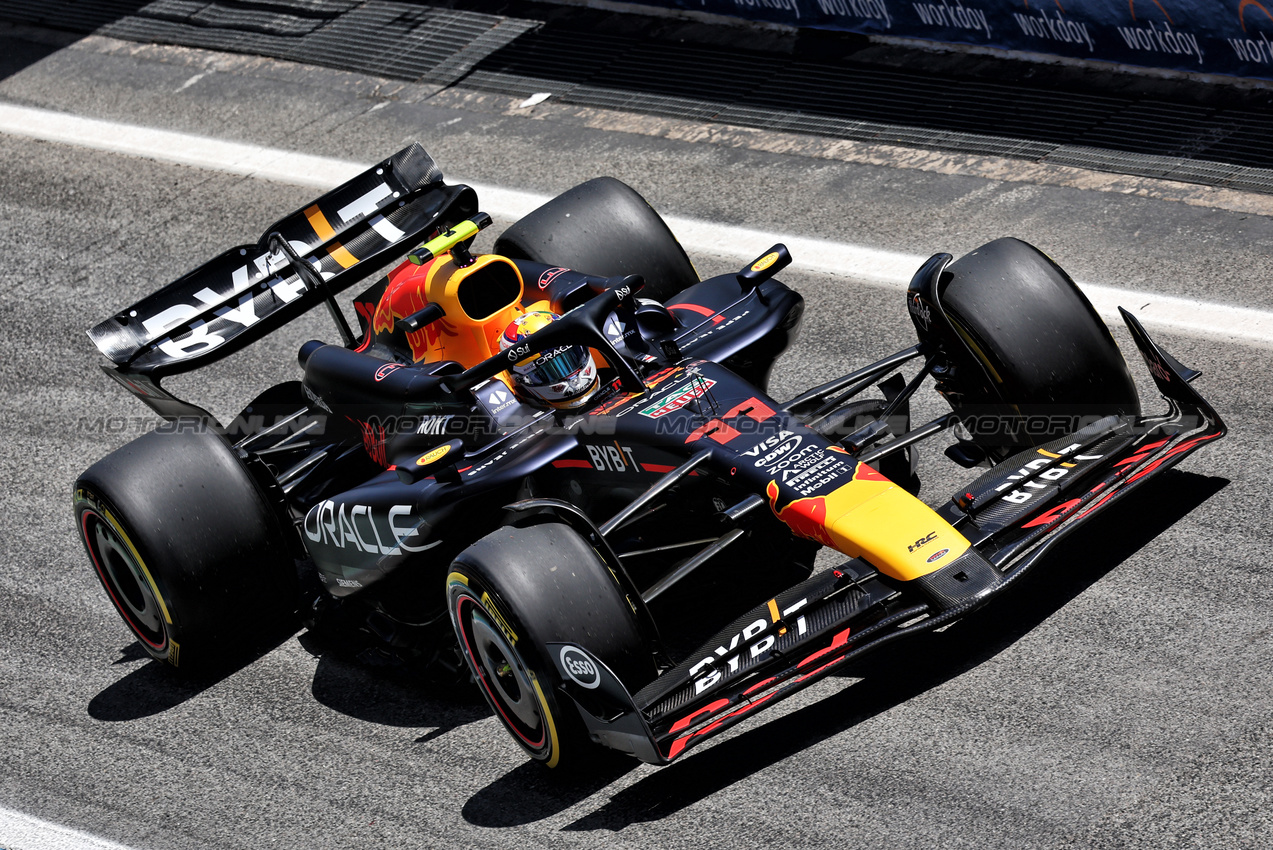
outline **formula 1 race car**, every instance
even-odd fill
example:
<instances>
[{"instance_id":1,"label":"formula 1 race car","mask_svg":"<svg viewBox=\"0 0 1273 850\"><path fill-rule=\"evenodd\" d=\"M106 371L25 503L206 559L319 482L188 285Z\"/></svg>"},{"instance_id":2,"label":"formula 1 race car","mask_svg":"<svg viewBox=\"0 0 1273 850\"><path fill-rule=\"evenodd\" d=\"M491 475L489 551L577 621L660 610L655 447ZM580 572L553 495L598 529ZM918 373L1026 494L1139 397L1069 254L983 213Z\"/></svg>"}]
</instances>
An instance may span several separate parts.
<instances>
[{"instance_id":1,"label":"formula 1 race car","mask_svg":"<svg viewBox=\"0 0 1273 850\"><path fill-rule=\"evenodd\" d=\"M181 668L234 663L279 630L343 622L389 658L469 672L504 727L531 757L550 766L584 763L596 743L659 765L884 643L947 624L990 602L1026 575L1056 542L1226 430L1190 383L1197 375L1158 347L1129 312L1122 317L1168 409L1146 416L1115 340L1070 277L1043 253L1018 239L998 239L957 260L938 253L918 269L905 296L919 343L782 402L767 394L771 366L800 330L803 298L773 277L792 261L780 243L737 272L701 280L664 222L634 190L611 178L589 180L507 228L489 254L473 254L472 241L488 222L471 187L446 184L431 157L414 144L276 223L256 245L233 248L89 330L114 377L162 417L165 423L91 466L75 484L76 521L97 576L123 619L149 655ZM160 379L209 364L272 332L323 301L330 308L342 341L301 346L302 379L267 388L229 425L163 389ZM945 454L979 476L935 509L916 498L915 445L942 432L955 436ZM929 377L952 410L912 428L908 401ZM352 300L360 330L351 328L334 295L396 261L398 265ZM824 546L844 554L843 564L815 571L814 556Z\"/></svg>"}]
</instances>

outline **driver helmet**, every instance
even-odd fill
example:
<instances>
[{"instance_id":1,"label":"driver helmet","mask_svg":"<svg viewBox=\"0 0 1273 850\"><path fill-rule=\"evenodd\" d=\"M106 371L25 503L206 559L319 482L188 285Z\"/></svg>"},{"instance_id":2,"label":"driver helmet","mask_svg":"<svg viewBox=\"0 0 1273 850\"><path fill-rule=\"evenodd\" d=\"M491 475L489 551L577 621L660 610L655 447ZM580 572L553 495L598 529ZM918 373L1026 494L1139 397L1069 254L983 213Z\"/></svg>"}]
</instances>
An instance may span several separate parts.
<instances>
[{"instance_id":1,"label":"driver helmet","mask_svg":"<svg viewBox=\"0 0 1273 850\"><path fill-rule=\"evenodd\" d=\"M598 387L597 369L587 347L575 345L553 349L533 355L511 367L510 372L517 389L544 403L557 408L570 409L582 406L594 395ZM501 351L523 342L531 334L558 320L559 316L551 311L532 311L514 319L505 329L500 338Z\"/></svg>"}]
</instances>

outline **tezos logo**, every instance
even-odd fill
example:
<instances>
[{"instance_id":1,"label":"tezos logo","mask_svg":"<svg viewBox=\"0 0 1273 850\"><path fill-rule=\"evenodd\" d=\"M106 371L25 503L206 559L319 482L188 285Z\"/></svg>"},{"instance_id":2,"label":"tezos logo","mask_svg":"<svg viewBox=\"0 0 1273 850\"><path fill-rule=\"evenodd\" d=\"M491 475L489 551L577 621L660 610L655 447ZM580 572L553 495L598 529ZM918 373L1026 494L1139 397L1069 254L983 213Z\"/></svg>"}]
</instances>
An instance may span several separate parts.
<instances>
[{"instance_id":1,"label":"tezos logo","mask_svg":"<svg viewBox=\"0 0 1273 850\"><path fill-rule=\"evenodd\" d=\"M590 658L578 648L571 646L566 646L561 649L559 656L562 668L571 680L582 687L588 689L593 689L599 686L601 680L598 668Z\"/></svg>"}]
</instances>

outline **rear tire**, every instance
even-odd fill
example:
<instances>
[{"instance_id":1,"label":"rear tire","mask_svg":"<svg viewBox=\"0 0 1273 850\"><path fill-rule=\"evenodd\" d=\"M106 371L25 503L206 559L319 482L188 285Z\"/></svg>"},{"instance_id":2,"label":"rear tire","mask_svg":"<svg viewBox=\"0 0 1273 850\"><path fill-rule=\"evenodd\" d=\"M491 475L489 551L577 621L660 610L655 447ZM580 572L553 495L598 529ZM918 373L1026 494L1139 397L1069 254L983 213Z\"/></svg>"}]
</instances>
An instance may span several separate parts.
<instances>
[{"instance_id":1,"label":"rear tire","mask_svg":"<svg viewBox=\"0 0 1273 850\"><path fill-rule=\"evenodd\" d=\"M521 528L505 527L477 541L456 558L447 581L447 598L460 649L485 699L508 732L531 758L551 768L569 770L587 761L595 749L573 703L559 691L561 679L545 645L551 642L575 642L603 661L633 693L655 677L653 661L643 642L632 607L613 576L587 541L563 523L549 522Z\"/></svg>"},{"instance_id":2,"label":"rear tire","mask_svg":"<svg viewBox=\"0 0 1273 850\"><path fill-rule=\"evenodd\" d=\"M1112 414L1135 415L1141 411L1134 382L1110 331L1067 273L1037 248L1014 238L999 238L948 265L940 291L943 310L977 363L965 366L966 371L988 375L988 381L954 381L975 426L970 428L973 440L998 454L1040 444L1078 429L1068 424Z\"/></svg>"},{"instance_id":3,"label":"rear tire","mask_svg":"<svg viewBox=\"0 0 1273 850\"><path fill-rule=\"evenodd\" d=\"M121 617L149 655L182 670L202 670L231 664L246 657L247 652L296 623L297 575L281 522L244 464L224 440L213 433L148 433L91 466L76 482L74 504L78 528L96 574Z\"/></svg>"},{"instance_id":4,"label":"rear tire","mask_svg":"<svg viewBox=\"0 0 1273 850\"><path fill-rule=\"evenodd\" d=\"M585 182L551 200L508 228L495 243L494 252L513 259L523 259L604 277L638 274L646 281L642 296L662 301L700 281L690 260L662 218L636 191L615 178L603 177Z\"/></svg>"}]
</instances>

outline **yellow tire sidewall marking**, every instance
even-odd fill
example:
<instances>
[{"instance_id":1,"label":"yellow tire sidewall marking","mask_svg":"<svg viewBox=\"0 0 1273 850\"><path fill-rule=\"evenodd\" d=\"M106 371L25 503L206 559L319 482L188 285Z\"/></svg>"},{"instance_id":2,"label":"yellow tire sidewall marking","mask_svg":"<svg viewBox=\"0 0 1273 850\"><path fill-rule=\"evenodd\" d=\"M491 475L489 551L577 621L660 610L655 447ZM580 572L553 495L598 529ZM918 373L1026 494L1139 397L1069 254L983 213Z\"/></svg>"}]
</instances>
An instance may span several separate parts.
<instances>
[{"instance_id":1,"label":"yellow tire sidewall marking","mask_svg":"<svg viewBox=\"0 0 1273 850\"><path fill-rule=\"evenodd\" d=\"M165 601L151 573L134 545L120 524L108 510L103 509L104 516L123 541L143 573L150 589L154 595L167 624L172 625L173 621Z\"/></svg>"}]
</instances>

